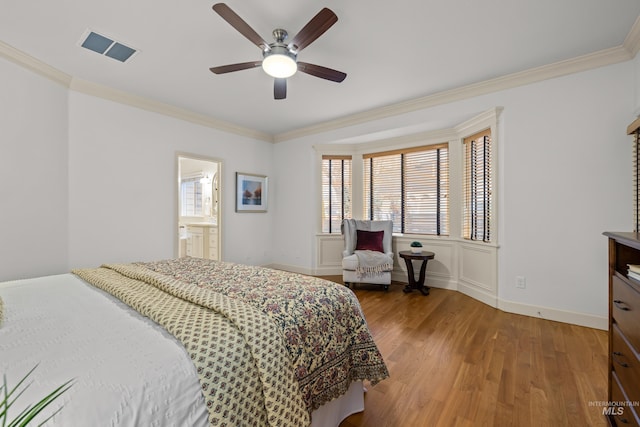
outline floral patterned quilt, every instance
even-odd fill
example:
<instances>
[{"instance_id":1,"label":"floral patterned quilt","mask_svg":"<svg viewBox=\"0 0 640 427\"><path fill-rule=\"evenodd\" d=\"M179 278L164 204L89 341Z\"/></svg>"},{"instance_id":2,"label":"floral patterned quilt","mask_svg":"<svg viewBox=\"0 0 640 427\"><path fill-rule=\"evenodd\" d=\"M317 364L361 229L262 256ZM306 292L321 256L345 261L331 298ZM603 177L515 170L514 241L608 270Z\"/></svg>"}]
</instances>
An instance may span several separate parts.
<instances>
[{"instance_id":1,"label":"floral patterned quilt","mask_svg":"<svg viewBox=\"0 0 640 427\"><path fill-rule=\"evenodd\" d=\"M370 333L356 297L348 288L322 279L266 268L195 258L181 258L156 262L113 265L105 265L100 268L73 271L85 280L113 294L143 314L155 320L182 342L196 366L209 412L211 425L240 425L300 426L309 425L310 412L345 392L353 381L366 379L374 384L388 376L388 371Z\"/></svg>"}]
</instances>

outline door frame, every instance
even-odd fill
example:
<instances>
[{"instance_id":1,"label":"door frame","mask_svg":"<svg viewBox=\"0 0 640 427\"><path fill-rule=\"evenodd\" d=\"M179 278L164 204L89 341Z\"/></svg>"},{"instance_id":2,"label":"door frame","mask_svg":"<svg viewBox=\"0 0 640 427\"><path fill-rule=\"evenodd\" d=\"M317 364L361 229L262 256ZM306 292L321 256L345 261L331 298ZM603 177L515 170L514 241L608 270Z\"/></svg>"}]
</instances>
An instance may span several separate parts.
<instances>
[{"instance_id":1,"label":"door frame","mask_svg":"<svg viewBox=\"0 0 640 427\"><path fill-rule=\"evenodd\" d=\"M174 226L174 258L178 258L180 241L179 231L180 219L180 174L181 170L180 165L180 159L186 159L216 163L218 164L217 188L211 190L215 192L217 203L216 219L217 229L217 242L218 246L217 251L219 260L223 259L222 231L223 215L223 199L222 194L223 172L223 160L219 158L186 152L176 152L175 157L175 173L174 203L176 215Z\"/></svg>"}]
</instances>

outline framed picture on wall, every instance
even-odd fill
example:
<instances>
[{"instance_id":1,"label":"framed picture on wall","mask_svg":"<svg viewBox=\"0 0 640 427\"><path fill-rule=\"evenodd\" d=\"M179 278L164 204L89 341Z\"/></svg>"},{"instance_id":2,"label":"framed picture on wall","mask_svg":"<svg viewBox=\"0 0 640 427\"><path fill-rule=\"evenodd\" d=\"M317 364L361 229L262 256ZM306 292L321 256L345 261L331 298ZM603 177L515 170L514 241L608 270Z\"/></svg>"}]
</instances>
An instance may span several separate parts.
<instances>
[{"instance_id":1,"label":"framed picture on wall","mask_svg":"<svg viewBox=\"0 0 640 427\"><path fill-rule=\"evenodd\" d=\"M268 178L263 175L250 174L237 172L236 175L236 212L267 212L268 188Z\"/></svg>"}]
</instances>

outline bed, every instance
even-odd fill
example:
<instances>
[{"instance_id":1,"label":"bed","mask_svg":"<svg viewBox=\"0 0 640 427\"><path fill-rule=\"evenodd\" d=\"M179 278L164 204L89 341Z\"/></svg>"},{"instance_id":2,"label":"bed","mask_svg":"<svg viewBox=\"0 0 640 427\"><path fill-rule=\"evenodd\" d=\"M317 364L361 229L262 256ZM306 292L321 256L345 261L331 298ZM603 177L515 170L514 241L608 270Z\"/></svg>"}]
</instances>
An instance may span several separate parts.
<instances>
[{"instance_id":1,"label":"bed","mask_svg":"<svg viewBox=\"0 0 640 427\"><path fill-rule=\"evenodd\" d=\"M317 278L252 266L189 257L155 262L108 265L61 275L0 283L0 295L5 309L0 329L0 370L6 375L10 387L35 365L30 386L17 402L14 410L36 400L71 378L74 385L47 409L52 412L62 408L46 425L243 426L337 426L347 415L364 410L362 381L367 380L374 384L388 376L387 368L373 340L355 295L346 287Z\"/></svg>"}]
</instances>

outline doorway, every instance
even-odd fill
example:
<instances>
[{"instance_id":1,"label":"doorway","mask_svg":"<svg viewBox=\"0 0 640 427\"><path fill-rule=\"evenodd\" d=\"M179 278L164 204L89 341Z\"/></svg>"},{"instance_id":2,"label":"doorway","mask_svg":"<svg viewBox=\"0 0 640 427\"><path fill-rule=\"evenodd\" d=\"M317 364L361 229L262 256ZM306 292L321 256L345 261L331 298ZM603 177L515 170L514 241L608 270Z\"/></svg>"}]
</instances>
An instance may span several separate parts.
<instances>
[{"instance_id":1,"label":"doorway","mask_svg":"<svg viewBox=\"0 0 640 427\"><path fill-rule=\"evenodd\" d=\"M187 256L217 260L221 260L221 209L220 205L221 195L221 176L222 162L217 159L185 154L177 154L178 188L178 244L177 253L179 258Z\"/></svg>"}]
</instances>

